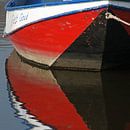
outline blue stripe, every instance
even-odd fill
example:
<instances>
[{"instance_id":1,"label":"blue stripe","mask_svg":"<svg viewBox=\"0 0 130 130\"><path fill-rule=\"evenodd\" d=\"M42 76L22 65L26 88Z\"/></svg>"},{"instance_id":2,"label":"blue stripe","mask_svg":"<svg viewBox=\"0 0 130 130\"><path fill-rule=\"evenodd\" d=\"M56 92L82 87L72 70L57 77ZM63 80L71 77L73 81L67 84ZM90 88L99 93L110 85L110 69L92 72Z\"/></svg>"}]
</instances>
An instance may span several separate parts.
<instances>
[{"instance_id":1,"label":"blue stripe","mask_svg":"<svg viewBox=\"0 0 130 130\"><path fill-rule=\"evenodd\" d=\"M11 0L6 4L5 8L7 11L20 10L20 9L33 8L44 6L53 6L58 5L73 4L80 3L93 2L100 1L98 0L78 0L66 1L62 1L56 2L58 1L54 2L39 2L38 4L38 2L35 4L31 4L30 2L30 5L15 6L15 2L19 1L17 0ZM109 4L107 4L115 8L126 10L130 10L130 8L119 6L112 5L111 3ZM116 2L121 2L119 1L118 1Z\"/></svg>"},{"instance_id":2,"label":"blue stripe","mask_svg":"<svg viewBox=\"0 0 130 130\"><path fill-rule=\"evenodd\" d=\"M21 9L32 8L44 6L51 6L60 5L71 4L82 3L91 2L95 2L99 0L76 0L68 1L54 2L44 2L36 4L28 5L16 6L12 6L15 5L15 0L12 0L10 1L6 4L5 9L8 11Z\"/></svg>"}]
</instances>

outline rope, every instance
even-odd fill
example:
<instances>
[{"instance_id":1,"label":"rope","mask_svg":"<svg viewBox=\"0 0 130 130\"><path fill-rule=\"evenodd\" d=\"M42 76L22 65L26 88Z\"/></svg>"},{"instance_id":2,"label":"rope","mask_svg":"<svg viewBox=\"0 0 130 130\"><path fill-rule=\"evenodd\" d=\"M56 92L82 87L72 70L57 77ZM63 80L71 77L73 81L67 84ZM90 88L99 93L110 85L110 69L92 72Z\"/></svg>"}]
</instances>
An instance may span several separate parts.
<instances>
[{"instance_id":1,"label":"rope","mask_svg":"<svg viewBox=\"0 0 130 130\"><path fill-rule=\"evenodd\" d=\"M123 20L112 14L108 12L105 14L106 19L113 19L124 24L128 26L130 26L130 23L127 22Z\"/></svg>"}]
</instances>

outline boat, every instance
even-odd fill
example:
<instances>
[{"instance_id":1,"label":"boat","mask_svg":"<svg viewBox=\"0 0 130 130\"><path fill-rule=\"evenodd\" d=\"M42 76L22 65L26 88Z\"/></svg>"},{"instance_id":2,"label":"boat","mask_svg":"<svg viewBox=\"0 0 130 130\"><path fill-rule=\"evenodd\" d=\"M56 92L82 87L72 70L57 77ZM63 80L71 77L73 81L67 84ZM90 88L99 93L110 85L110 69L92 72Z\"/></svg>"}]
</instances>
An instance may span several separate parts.
<instances>
[{"instance_id":1,"label":"boat","mask_svg":"<svg viewBox=\"0 0 130 130\"><path fill-rule=\"evenodd\" d=\"M12 42L16 50L21 57L27 61L35 63L41 66L60 68L79 69L88 69L99 70L109 68L128 63L130 54L130 1L114 0L36 0L12 0L6 4L6 24L4 33Z\"/></svg>"}]
</instances>

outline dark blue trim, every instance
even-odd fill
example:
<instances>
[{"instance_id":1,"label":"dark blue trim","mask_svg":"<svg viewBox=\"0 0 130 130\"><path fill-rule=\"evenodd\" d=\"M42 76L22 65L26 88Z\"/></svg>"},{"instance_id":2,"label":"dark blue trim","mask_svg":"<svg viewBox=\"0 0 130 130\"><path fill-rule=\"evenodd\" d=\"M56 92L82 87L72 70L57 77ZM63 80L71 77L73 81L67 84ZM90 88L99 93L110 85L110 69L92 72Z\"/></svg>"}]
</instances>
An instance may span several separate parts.
<instances>
[{"instance_id":1,"label":"dark blue trim","mask_svg":"<svg viewBox=\"0 0 130 130\"><path fill-rule=\"evenodd\" d=\"M6 4L5 9L5 10L10 11L23 9L30 8L34 8L44 6L53 6L58 5L73 4L80 3L93 2L100 1L98 0L79 0L65 1L61 2L63 1L59 2L61 1L57 2L43 2L35 4L30 5L32 4L29 5L15 6L15 2L19 0L11 0ZM110 3L109 5L116 8L126 10L130 10L130 8L123 7L119 6L113 5Z\"/></svg>"},{"instance_id":2,"label":"dark blue trim","mask_svg":"<svg viewBox=\"0 0 130 130\"><path fill-rule=\"evenodd\" d=\"M73 11L65 13L64 13L57 15L49 17L42 19L40 19L36 21L34 21L30 23L26 24L23 26L15 30L10 33L5 33L6 36L10 35L16 32L17 31L18 31L23 28L32 24L37 23L39 22L48 20L53 19L60 17L74 14L83 12L87 11L100 9L103 8L107 8L108 6L109 5L105 5L103 6L99 6L91 8L87 8L81 11L80 9L80 11L78 10Z\"/></svg>"},{"instance_id":3,"label":"dark blue trim","mask_svg":"<svg viewBox=\"0 0 130 130\"><path fill-rule=\"evenodd\" d=\"M100 0L77 0L73 1L75 0L69 1L65 1L61 2L63 1L59 2L44 2L36 4L28 5L17 6L13 6L16 0L12 0L10 1L6 4L5 9L9 11L14 10L18 9L16 10L21 9L32 8L44 6L53 6L58 5L71 4L82 3L91 2L95 2Z\"/></svg>"}]
</instances>

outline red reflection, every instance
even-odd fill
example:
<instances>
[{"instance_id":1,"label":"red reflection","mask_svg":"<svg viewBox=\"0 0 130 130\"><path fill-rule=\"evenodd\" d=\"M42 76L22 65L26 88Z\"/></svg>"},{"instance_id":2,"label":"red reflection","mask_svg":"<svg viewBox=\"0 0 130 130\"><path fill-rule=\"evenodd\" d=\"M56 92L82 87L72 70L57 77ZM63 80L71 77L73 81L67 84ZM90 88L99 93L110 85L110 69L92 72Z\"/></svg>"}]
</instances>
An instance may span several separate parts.
<instances>
[{"instance_id":1,"label":"red reflection","mask_svg":"<svg viewBox=\"0 0 130 130\"><path fill-rule=\"evenodd\" d=\"M127 123L125 129L126 130L130 130L130 123Z\"/></svg>"},{"instance_id":2,"label":"red reflection","mask_svg":"<svg viewBox=\"0 0 130 130\"><path fill-rule=\"evenodd\" d=\"M50 71L48 70L44 70L36 68L31 67L31 66L21 62L16 53L14 53L9 59L7 64L7 68L8 76L12 88L15 93L16 96L18 96L20 102L23 102L26 109L40 121L44 124L50 125L51 126L59 130L88 130L87 126L86 125L80 116L77 112L75 108L69 101L63 92Z\"/></svg>"}]
</instances>

